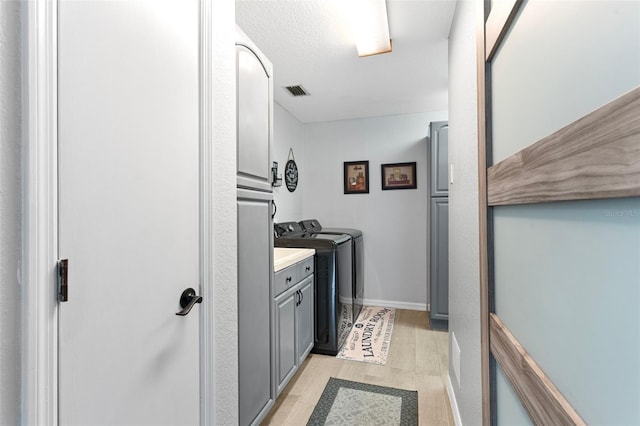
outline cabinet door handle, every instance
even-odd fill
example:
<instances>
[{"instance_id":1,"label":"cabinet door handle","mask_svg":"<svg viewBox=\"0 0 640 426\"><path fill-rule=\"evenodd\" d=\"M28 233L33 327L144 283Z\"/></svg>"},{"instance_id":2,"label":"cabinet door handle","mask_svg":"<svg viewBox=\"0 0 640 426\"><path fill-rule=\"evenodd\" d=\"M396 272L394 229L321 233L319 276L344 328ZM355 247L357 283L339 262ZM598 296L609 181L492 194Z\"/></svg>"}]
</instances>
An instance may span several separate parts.
<instances>
[{"instance_id":1,"label":"cabinet door handle","mask_svg":"<svg viewBox=\"0 0 640 426\"><path fill-rule=\"evenodd\" d=\"M296 291L294 294L295 305L298 306L299 304L299 291Z\"/></svg>"},{"instance_id":2,"label":"cabinet door handle","mask_svg":"<svg viewBox=\"0 0 640 426\"><path fill-rule=\"evenodd\" d=\"M301 304L304 298L304 296L301 290L298 291L300 295L300 300L299 304Z\"/></svg>"}]
</instances>

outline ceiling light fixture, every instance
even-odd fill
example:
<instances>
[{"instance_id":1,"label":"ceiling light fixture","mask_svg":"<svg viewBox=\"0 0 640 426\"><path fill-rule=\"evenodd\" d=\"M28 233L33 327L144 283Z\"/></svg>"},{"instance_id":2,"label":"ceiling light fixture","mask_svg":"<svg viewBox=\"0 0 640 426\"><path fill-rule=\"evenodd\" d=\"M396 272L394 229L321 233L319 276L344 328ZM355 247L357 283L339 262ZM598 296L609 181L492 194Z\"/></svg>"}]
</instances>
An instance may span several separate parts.
<instances>
[{"instance_id":1,"label":"ceiling light fixture","mask_svg":"<svg viewBox=\"0 0 640 426\"><path fill-rule=\"evenodd\" d=\"M392 52L392 43L390 38L386 2L385 0L351 0L352 9L351 12L358 53L360 57Z\"/></svg>"}]
</instances>

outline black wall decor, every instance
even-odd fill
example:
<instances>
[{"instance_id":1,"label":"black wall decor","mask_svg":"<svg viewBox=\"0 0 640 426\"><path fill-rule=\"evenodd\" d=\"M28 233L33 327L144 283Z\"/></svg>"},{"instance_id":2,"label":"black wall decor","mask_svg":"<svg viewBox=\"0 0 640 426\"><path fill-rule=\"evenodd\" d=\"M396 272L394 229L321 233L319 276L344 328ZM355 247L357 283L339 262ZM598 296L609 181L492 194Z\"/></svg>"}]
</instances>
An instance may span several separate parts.
<instances>
[{"instance_id":1,"label":"black wall decor","mask_svg":"<svg viewBox=\"0 0 640 426\"><path fill-rule=\"evenodd\" d=\"M285 166L285 180L287 188L289 192L294 192L297 187L298 181L298 168L294 157L292 148L290 148L289 153L288 160Z\"/></svg>"}]
</instances>

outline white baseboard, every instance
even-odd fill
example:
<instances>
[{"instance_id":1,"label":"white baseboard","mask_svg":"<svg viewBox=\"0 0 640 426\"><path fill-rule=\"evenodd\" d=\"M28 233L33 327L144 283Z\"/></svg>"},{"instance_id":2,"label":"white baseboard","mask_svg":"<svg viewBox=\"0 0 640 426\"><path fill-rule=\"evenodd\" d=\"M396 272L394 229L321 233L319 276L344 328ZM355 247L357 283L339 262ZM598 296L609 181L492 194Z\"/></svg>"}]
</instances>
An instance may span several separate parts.
<instances>
[{"instance_id":1,"label":"white baseboard","mask_svg":"<svg viewBox=\"0 0 640 426\"><path fill-rule=\"evenodd\" d=\"M377 306L394 308L399 309L403 309L421 311L427 311L427 305L423 303L415 303L395 301L367 299L363 299L363 304L366 306Z\"/></svg>"},{"instance_id":2,"label":"white baseboard","mask_svg":"<svg viewBox=\"0 0 640 426\"><path fill-rule=\"evenodd\" d=\"M449 374L447 374L446 379L446 384L448 396L449 398L450 406L454 420L456 426L462 426L462 423L458 405L452 385L451 379Z\"/></svg>"}]
</instances>

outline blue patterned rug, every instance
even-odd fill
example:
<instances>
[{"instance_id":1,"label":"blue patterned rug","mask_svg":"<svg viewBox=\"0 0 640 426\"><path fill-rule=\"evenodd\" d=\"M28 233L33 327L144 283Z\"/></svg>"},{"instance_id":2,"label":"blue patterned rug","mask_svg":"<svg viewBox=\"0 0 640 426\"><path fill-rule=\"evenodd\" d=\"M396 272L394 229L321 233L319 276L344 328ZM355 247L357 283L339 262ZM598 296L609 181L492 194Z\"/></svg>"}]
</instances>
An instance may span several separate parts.
<instances>
[{"instance_id":1,"label":"blue patterned rug","mask_svg":"<svg viewBox=\"0 0 640 426\"><path fill-rule=\"evenodd\" d=\"M418 425L418 398L417 391L413 391L367 384L338 379L331 377L307 424L308 425L328 425L369 426L373 425L386 426L400 425L413 426Z\"/></svg>"}]
</instances>

